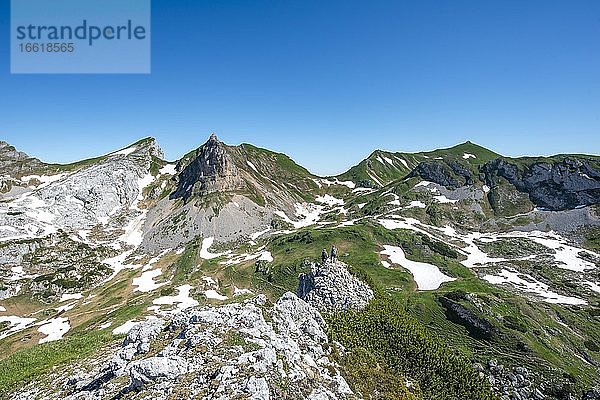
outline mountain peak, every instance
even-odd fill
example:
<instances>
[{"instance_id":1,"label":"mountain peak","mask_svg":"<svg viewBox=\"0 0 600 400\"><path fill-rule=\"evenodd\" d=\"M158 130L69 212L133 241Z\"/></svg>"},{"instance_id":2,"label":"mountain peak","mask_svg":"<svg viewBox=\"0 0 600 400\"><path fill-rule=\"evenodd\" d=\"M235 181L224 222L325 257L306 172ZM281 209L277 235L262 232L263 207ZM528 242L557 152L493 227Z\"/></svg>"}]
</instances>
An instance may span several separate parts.
<instances>
[{"instance_id":1,"label":"mountain peak","mask_svg":"<svg viewBox=\"0 0 600 400\"><path fill-rule=\"evenodd\" d=\"M25 153L17 150L15 147L4 141L0 141L0 175L15 175L24 173L26 174L39 167L43 164L41 161L35 158L31 157Z\"/></svg>"},{"instance_id":2,"label":"mountain peak","mask_svg":"<svg viewBox=\"0 0 600 400\"><path fill-rule=\"evenodd\" d=\"M17 150L15 147L8 143L0 140L0 154L5 158L9 158L15 160L16 160L31 158L25 153Z\"/></svg>"},{"instance_id":3,"label":"mountain peak","mask_svg":"<svg viewBox=\"0 0 600 400\"><path fill-rule=\"evenodd\" d=\"M207 142L196 150L193 157L179 175L179 180L177 189L171 196L171 198L181 198L188 199L193 193L202 194L207 194L219 190L229 188L236 188L241 185L234 177L237 173L235 166L226 150L226 146L217 138L216 134L212 133Z\"/></svg>"},{"instance_id":4,"label":"mountain peak","mask_svg":"<svg viewBox=\"0 0 600 400\"><path fill-rule=\"evenodd\" d=\"M216 134L213 131L210 136L208 140L205 144L214 143L221 143Z\"/></svg>"}]
</instances>

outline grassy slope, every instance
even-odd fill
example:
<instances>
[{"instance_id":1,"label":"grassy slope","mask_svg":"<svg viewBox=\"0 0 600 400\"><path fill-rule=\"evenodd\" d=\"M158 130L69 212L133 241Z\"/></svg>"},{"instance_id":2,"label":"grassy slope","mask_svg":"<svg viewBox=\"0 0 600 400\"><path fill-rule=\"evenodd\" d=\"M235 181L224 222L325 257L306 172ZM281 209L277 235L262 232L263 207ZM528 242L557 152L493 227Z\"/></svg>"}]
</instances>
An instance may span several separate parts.
<instances>
[{"instance_id":1,"label":"grassy slope","mask_svg":"<svg viewBox=\"0 0 600 400\"><path fill-rule=\"evenodd\" d=\"M337 177L341 180L351 180L357 183L364 181L373 181L369 174L374 175L381 183L385 184L402 179L414 168L421 162L433 161L440 156L446 160L455 160L467 165L472 165L475 170L477 166L496 158L500 157L500 155L470 142L466 142L449 148L425 152L412 153L390 152L377 150L346 172ZM467 153L475 155L476 158L463 159L463 155ZM384 157L393 161L393 165L386 161ZM406 161L406 166L400 160L400 159Z\"/></svg>"},{"instance_id":2,"label":"grassy slope","mask_svg":"<svg viewBox=\"0 0 600 400\"><path fill-rule=\"evenodd\" d=\"M59 341L46 343L25 349L11 355L0 363L0 397L4 396L18 385L32 380L53 369L91 356L102 347L122 338L115 336L108 330L87 332L75 332L69 336Z\"/></svg>"},{"instance_id":3,"label":"grassy slope","mask_svg":"<svg viewBox=\"0 0 600 400\"><path fill-rule=\"evenodd\" d=\"M565 371L574 381L574 386L581 389L592 385L597 374L593 367L573 357L572 353L578 349L582 349L586 340L597 342L600 332L598 317L593 316L588 310L530 301L482 281L452 257L439 254L440 248L428 243L410 231L388 231L375 225L359 225L335 230L327 229L309 229L290 235L272 240L269 246L275 257L272 267L282 274L272 283L273 295L295 288L295 278L299 270L289 266L298 267L304 258L314 258L321 250L335 244L340 249L341 259L351 265L353 273L361 277L380 293L392 298L425 326L434 336L439 335L445 343L463 355L475 361L485 362L494 357L506 365L524 365L535 371L540 371L546 374L560 376L559 370ZM451 292L472 293L490 308L489 314L480 314L490 320L504 334L491 342L472 338L463 326L450 322L436 297ZM433 263L446 273L460 279L446 284L439 291L416 291L411 275L402 269L389 270L382 266L377 255L381 244L402 245L409 258ZM573 332L557 322L559 318L566 321L578 331ZM547 333L549 328L562 333L554 336ZM525 352L520 349L523 343L531 350ZM467 302L463 302L467 306L474 307ZM501 323L500 316L506 321Z\"/></svg>"}]
</instances>

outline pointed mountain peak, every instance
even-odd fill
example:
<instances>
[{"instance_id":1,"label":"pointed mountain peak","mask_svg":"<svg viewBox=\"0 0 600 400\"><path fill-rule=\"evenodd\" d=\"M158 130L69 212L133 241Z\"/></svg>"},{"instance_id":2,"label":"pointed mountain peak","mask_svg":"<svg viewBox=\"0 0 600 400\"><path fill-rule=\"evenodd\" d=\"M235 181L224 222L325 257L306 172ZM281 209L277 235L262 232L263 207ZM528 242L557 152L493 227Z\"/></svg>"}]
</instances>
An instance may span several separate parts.
<instances>
[{"instance_id":1,"label":"pointed mountain peak","mask_svg":"<svg viewBox=\"0 0 600 400\"><path fill-rule=\"evenodd\" d=\"M205 146L213 146L219 144L223 144L218 138L216 134L213 131L210 136L206 143L205 141L204 147Z\"/></svg>"},{"instance_id":2,"label":"pointed mountain peak","mask_svg":"<svg viewBox=\"0 0 600 400\"><path fill-rule=\"evenodd\" d=\"M212 133L207 141L192 153L188 153L179 163L178 167L181 171L177 188L170 198L182 198L186 200L194 194L206 195L215 191L227 189L233 189L241 187L240 181L236 178L237 170L233 162L225 144L218 140L216 134Z\"/></svg>"},{"instance_id":3,"label":"pointed mountain peak","mask_svg":"<svg viewBox=\"0 0 600 400\"><path fill-rule=\"evenodd\" d=\"M26 159L31 158L25 153L17 150L15 147L4 141L0 141L0 157L5 159L18 160Z\"/></svg>"}]
</instances>

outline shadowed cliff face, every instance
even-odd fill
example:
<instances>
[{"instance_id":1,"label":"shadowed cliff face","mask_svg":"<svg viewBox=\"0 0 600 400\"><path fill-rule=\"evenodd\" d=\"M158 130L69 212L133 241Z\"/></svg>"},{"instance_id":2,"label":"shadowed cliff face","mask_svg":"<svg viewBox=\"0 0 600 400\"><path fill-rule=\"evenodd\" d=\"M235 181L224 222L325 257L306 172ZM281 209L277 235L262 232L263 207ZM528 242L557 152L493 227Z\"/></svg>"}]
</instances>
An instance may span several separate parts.
<instances>
[{"instance_id":1,"label":"shadowed cliff face","mask_svg":"<svg viewBox=\"0 0 600 400\"><path fill-rule=\"evenodd\" d=\"M477 181L489 187L488 199L493 209L498 213L502 214L506 204L512 204L513 209L519 203L526 208L532 205L552 211L568 210L600 203L600 170L595 159L573 156L565 156L543 159L519 159L515 161L497 158L487 162L473 165L463 160L445 160L420 162L405 178L418 177L426 181L432 182L451 190L472 185Z\"/></svg>"},{"instance_id":2,"label":"shadowed cliff face","mask_svg":"<svg viewBox=\"0 0 600 400\"><path fill-rule=\"evenodd\" d=\"M561 162L553 163L542 162L534 163L520 170L516 165L501 159L494 160L486 164L481 168L486 184L492 188L497 184L499 178L504 178L520 192L527 193L530 199L536 206L555 211L560 210L572 209L582 206L600 203L600 172L595 169L585 160L566 157ZM491 205L496 201L493 189L489 194Z\"/></svg>"},{"instance_id":3,"label":"shadowed cliff face","mask_svg":"<svg viewBox=\"0 0 600 400\"><path fill-rule=\"evenodd\" d=\"M422 162L406 177L409 178L419 176L424 180L436 183L445 187L453 189L473 184L473 177L470 171L464 166L453 160L449 161L436 161Z\"/></svg>"},{"instance_id":4,"label":"shadowed cliff face","mask_svg":"<svg viewBox=\"0 0 600 400\"><path fill-rule=\"evenodd\" d=\"M171 194L170 198L175 199L182 198L186 200L193 195L205 195L216 191L235 190L243 187L243 182L238 176L238 171L227 152L226 146L213 134L206 143L196 150L195 158L185 167L180 162L177 167L177 171L184 167L178 175L179 179L176 190Z\"/></svg>"}]
</instances>

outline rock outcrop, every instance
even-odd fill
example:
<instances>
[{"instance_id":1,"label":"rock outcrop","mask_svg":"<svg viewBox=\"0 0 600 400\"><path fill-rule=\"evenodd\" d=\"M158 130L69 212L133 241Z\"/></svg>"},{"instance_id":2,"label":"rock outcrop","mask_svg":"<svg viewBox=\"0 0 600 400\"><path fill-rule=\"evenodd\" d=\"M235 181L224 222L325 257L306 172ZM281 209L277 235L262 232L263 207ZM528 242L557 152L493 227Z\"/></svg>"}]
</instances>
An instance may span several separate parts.
<instances>
[{"instance_id":1,"label":"rock outcrop","mask_svg":"<svg viewBox=\"0 0 600 400\"><path fill-rule=\"evenodd\" d=\"M43 163L37 159L29 156L26 153L19 151L13 146L4 141L0 141L0 175L9 175L15 177L21 174L30 172L34 169L40 167Z\"/></svg>"},{"instance_id":2,"label":"rock outcrop","mask_svg":"<svg viewBox=\"0 0 600 400\"><path fill-rule=\"evenodd\" d=\"M246 183L238 176L237 168L228 153L225 144L218 140L217 136L212 134L207 142L196 150L194 157L187 165L181 162L177 166L177 170L179 170L177 188L170 196L171 199L182 198L186 200L193 195L204 195L219 191L231 191L244 188Z\"/></svg>"},{"instance_id":3,"label":"rock outcrop","mask_svg":"<svg viewBox=\"0 0 600 400\"><path fill-rule=\"evenodd\" d=\"M549 398L542 391L545 387L538 382L539 376L531 372L526 368L521 366L512 368L506 368L493 359L484 366L478 363L474 364L474 368L482 377L486 377L493 392L497 394L501 400L543 400Z\"/></svg>"},{"instance_id":4,"label":"rock outcrop","mask_svg":"<svg viewBox=\"0 0 600 400\"><path fill-rule=\"evenodd\" d=\"M445 313L448 319L465 327L471 336L480 339L491 339L496 334L496 330L491 322L490 322L484 318L478 316L470 310L459 303L442 296L439 300L442 306L446 309Z\"/></svg>"},{"instance_id":5,"label":"rock outcrop","mask_svg":"<svg viewBox=\"0 0 600 400\"><path fill-rule=\"evenodd\" d=\"M450 189L456 189L463 186L472 185L473 183L473 178L471 172L465 167L455 161L428 161L419 163L415 169L411 171L407 178L415 177L419 177L424 180L435 183Z\"/></svg>"},{"instance_id":6,"label":"rock outcrop","mask_svg":"<svg viewBox=\"0 0 600 400\"><path fill-rule=\"evenodd\" d=\"M262 400L287 398L324 399L352 399L356 398L333 362L329 358L331 348L326 333L326 324L317 310L291 293L286 293L271 307L266 304L266 298L262 295L248 301L217 307L206 307L190 309L174 315L168 320L156 319L141 323L132 328L121 346L108 362L102 363L90 373L79 373L56 379L59 389L51 388L45 390L38 385L29 385L15 399L88 399L117 398L127 395L137 398L165 399L170 398L233 399L241 398Z\"/></svg>"},{"instance_id":7,"label":"rock outcrop","mask_svg":"<svg viewBox=\"0 0 600 400\"><path fill-rule=\"evenodd\" d=\"M374 298L373 291L364 283L350 273L343 262L339 261L331 261L329 260L322 264L314 263L311 266L311 272L299 275L299 280L297 292L298 296L320 310L329 311L353 309L360 309L367 305L370 300Z\"/></svg>"}]
</instances>

